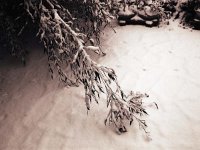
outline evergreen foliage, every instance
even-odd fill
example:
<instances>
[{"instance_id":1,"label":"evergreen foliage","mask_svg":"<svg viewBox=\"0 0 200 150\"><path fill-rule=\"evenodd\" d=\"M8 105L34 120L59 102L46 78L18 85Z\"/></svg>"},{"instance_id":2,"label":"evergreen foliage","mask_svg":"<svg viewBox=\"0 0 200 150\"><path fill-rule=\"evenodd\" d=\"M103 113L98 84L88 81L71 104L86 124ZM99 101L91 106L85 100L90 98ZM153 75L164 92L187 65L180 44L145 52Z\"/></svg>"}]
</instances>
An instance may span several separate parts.
<instances>
[{"instance_id":1,"label":"evergreen foliage","mask_svg":"<svg viewBox=\"0 0 200 150\"><path fill-rule=\"evenodd\" d=\"M0 41L6 48L11 50L11 54L22 59L22 61L25 65L25 59L26 53L20 40L24 30L27 26L31 26L38 30L37 35L43 44L45 53L47 54L48 60L48 68L52 78L56 72L59 76L59 79L68 86L77 86L81 84L84 85L85 93L85 101L86 107L89 111L90 109L91 100L98 103L102 94L106 94L106 103L109 110L108 114L105 120L105 124L111 124L115 126L118 133L122 133L127 131L127 123L131 125L134 120L138 122L140 127L147 133L146 129L147 125L145 120L141 119L143 115L148 115L143 105L143 98L148 97L148 94L143 94L131 92L127 95L120 86L118 82L116 72L112 69L98 64L89 56L88 51L92 51L98 55L104 56L105 54L101 48L100 39L100 34L103 28L109 25L112 29L111 21L117 17L119 21L131 21L129 20L139 21L132 17L139 16L143 20L145 24L150 25L149 21L157 21L155 25L159 25L160 22L165 22L175 14L177 19L183 13L185 14L181 16L182 23L189 24L195 26L194 22L199 25L200 14L199 11L200 4L199 0L189 0L185 3L175 0L161 1L157 0L73 0L6 0L4 1L0 1L0 35L1 33ZM129 10L128 15L125 11Z\"/></svg>"}]
</instances>

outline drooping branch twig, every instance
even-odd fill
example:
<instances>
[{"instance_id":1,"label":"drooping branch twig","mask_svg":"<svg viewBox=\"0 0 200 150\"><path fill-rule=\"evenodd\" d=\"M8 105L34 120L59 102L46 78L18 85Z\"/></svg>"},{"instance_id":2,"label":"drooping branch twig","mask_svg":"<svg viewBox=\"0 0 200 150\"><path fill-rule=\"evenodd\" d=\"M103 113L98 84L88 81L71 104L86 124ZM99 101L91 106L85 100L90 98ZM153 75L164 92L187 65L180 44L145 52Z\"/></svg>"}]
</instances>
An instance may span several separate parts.
<instances>
[{"instance_id":1,"label":"drooping branch twig","mask_svg":"<svg viewBox=\"0 0 200 150\"><path fill-rule=\"evenodd\" d=\"M65 82L68 86L77 85L81 82L84 86L85 92L85 103L88 110L90 110L90 104L93 100L98 103L102 93L106 94L107 105L109 112L105 121L105 125L107 122L114 125L119 133L126 132L126 122L129 121L131 125L135 119L146 133L147 126L144 120L140 119L143 114L147 114L143 107L142 98L147 97L147 95L130 93L127 97L119 85L115 71L110 68L102 66L93 61L86 51L91 50L99 54L102 54L100 48L92 41L90 46L87 41L89 35L81 30L79 26L74 25L73 21L77 19L72 12L58 4L64 1L48 0L41 0L38 2L30 5L31 0L26 2L29 7L24 7L27 9L32 9L32 11L26 10L37 15L31 15L39 17L33 20L39 20L39 30L38 34L43 44L48 56L49 69L53 77L54 68L56 69L61 80ZM106 11L101 8L100 1L104 5L109 5L111 1L85 0L80 2L86 9L86 6L92 10L94 5L96 7L93 9L99 12L93 12L92 17L100 17L102 19L92 20L93 26L92 31L95 33L100 31L100 27L104 22L107 23L107 19L109 15L109 10ZM86 23L87 28L91 27ZM97 15L101 13L101 16ZM72 76L69 76L70 72Z\"/></svg>"}]
</instances>

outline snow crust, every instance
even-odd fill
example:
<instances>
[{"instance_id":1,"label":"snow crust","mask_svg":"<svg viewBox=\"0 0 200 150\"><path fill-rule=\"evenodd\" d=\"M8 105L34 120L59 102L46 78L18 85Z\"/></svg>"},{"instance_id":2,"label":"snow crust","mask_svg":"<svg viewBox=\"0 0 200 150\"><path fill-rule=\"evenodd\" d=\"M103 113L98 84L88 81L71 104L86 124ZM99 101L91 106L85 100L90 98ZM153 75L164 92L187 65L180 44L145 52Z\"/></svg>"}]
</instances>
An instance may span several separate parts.
<instances>
[{"instance_id":1,"label":"snow crust","mask_svg":"<svg viewBox=\"0 0 200 150\"><path fill-rule=\"evenodd\" d=\"M52 81L47 69L47 60L40 47L29 42L27 48L31 49L26 68L16 61L0 60L0 150L134 150L197 150L200 146L200 67L200 32L181 28L174 22L168 26L160 28L148 28L140 26L133 26L115 27L116 33L111 29L105 29L102 39L102 45L107 54L105 57L95 58L98 63L114 68L118 76L119 81L125 91L131 90L149 93L150 97L145 102L149 114L146 118L148 125L148 131L150 131L152 140L148 140L142 130L139 130L137 124L129 128L127 133L120 135L116 134L112 128L104 125L104 120L108 111L103 97L99 105L94 102L90 111L87 115L84 99L84 91L82 86L69 88L65 87L56 80ZM147 104L154 101L159 105L158 111Z\"/></svg>"}]
</instances>

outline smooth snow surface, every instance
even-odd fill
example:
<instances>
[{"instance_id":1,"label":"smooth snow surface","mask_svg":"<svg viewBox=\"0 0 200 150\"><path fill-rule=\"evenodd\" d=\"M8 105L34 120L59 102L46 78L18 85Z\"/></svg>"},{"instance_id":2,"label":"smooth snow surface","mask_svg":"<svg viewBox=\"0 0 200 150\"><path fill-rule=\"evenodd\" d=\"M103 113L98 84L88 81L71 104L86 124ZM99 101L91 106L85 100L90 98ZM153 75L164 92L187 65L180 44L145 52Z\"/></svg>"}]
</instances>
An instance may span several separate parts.
<instances>
[{"instance_id":1,"label":"smooth snow surface","mask_svg":"<svg viewBox=\"0 0 200 150\"><path fill-rule=\"evenodd\" d=\"M30 52L26 68L20 64L20 62L14 61L0 60L0 150L196 150L200 149L200 31L192 31L178 27L176 23L173 23L169 26L158 28L148 28L140 26L132 26L116 27L117 34L110 29L106 29L102 38L102 45L106 51L107 55L96 60L101 64L111 67L115 69L120 83L125 91L133 90L147 93L151 96L144 101L146 105L154 101L159 105L159 110L147 105L147 109L150 115L146 117L148 126L148 131L150 131L152 140L147 140L143 131L139 129L137 124L128 128L128 132L121 135L116 134L114 130L107 126L104 126L104 121L108 110L103 98L99 105L93 102L91 110L87 115L84 99L84 91L82 86L69 88L65 87L56 80L51 81L47 68L47 59L42 52L41 48L34 46L29 43L29 49L34 49Z\"/></svg>"}]
</instances>

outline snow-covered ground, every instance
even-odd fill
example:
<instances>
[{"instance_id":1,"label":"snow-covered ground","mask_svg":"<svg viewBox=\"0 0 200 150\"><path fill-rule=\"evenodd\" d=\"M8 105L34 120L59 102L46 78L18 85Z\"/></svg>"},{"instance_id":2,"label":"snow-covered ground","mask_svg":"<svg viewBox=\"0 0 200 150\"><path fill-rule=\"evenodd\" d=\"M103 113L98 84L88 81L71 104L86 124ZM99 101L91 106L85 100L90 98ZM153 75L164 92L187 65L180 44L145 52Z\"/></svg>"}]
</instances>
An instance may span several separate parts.
<instances>
[{"instance_id":1,"label":"snow-covered ground","mask_svg":"<svg viewBox=\"0 0 200 150\"><path fill-rule=\"evenodd\" d=\"M116 134L110 127L104 125L104 120L107 114L107 109L103 99L99 106L93 102L92 108L88 115L86 109L84 101L84 91L82 86L69 88L65 87L56 80L51 80L50 76L47 69L47 59L40 48L30 43L28 48L31 49L26 68L16 61L0 60L0 150L134 150L196 150L200 149L200 46L200 32L179 28L175 22L169 26L160 28L148 28L140 26L132 26L116 27L117 34L110 29L106 29L102 38L102 44L108 55L97 60L100 64L115 68L120 83L126 91L130 90L143 92L147 92L151 97L145 100L146 105L153 101L157 102L159 109L147 108L150 115L146 117L148 125L148 131L150 131L152 140L148 140L142 130L139 130L137 124L128 128L128 132L121 135Z\"/></svg>"}]
</instances>

